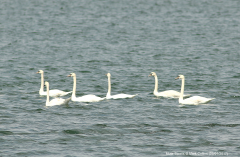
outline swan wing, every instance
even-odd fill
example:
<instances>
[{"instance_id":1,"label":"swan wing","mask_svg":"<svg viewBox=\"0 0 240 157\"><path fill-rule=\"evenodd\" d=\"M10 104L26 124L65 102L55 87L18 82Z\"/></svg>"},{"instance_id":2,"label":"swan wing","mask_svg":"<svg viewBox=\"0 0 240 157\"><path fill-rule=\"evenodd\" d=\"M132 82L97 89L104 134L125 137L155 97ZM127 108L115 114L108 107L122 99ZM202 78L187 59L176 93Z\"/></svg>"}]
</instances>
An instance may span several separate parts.
<instances>
[{"instance_id":1,"label":"swan wing","mask_svg":"<svg viewBox=\"0 0 240 157\"><path fill-rule=\"evenodd\" d=\"M68 92L66 92L56 89L52 90L49 90L49 96L51 97L55 97L64 96L70 93L72 93L72 91ZM39 94L42 96L46 96L47 94L48 93L44 91L40 91Z\"/></svg>"},{"instance_id":2,"label":"swan wing","mask_svg":"<svg viewBox=\"0 0 240 157\"><path fill-rule=\"evenodd\" d=\"M85 96L74 98L73 97L72 101L87 102L97 102L105 99L106 98L102 98L94 95L85 95Z\"/></svg>"},{"instance_id":3,"label":"swan wing","mask_svg":"<svg viewBox=\"0 0 240 157\"><path fill-rule=\"evenodd\" d=\"M158 92L154 92L155 97L156 96L159 96L169 98L179 98L181 93L174 90L166 90L168 91ZM187 97L191 95L185 95L182 97Z\"/></svg>"},{"instance_id":4,"label":"swan wing","mask_svg":"<svg viewBox=\"0 0 240 157\"><path fill-rule=\"evenodd\" d=\"M116 99L127 98L131 98L137 95L132 95L126 94L120 93L122 94L113 95L107 98L110 99Z\"/></svg>"},{"instance_id":5,"label":"swan wing","mask_svg":"<svg viewBox=\"0 0 240 157\"><path fill-rule=\"evenodd\" d=\"M64 96L70 93L72 93L72 91L70 92L65 92L61 90L55 89L49 91L49 95L52 97L55 97Z\"/></svg>"},{"instance_id":6,"label":"swan wing","mask_svg":"<svg viewBox=\"0 0 240 157\"><path fill-rule=\"evenodd\" d=\"M48 104L45 105L47 106L51 106L60 105L67 104L71 99L70 98L66 99L58 98L54 98L56 99L52 99Z\"/></svg>"},{"instance_id":7,"label":"swan wing","mask_svg":"<svg viewBox=\"0 0 240 157\"><path fill-rule=\"evenodd\" d=\"M182 99L182 104L196 104L194 105L206 103L216 98L207 98L199 96L194 96L183 100Z\"/></svg>"},{"instance_id":8,"label":"swan wing","mask_svg":"<svg viewBox=\"0 0 240 157\"><path fill-rule=\"evenodd\" d=\"M177 97L177 99L180 95L180 93L176 91L172 90L168 90L166 91L155 93L153 94L156 96L168 97L173 98Z\"/></svg>"}]
</instances>

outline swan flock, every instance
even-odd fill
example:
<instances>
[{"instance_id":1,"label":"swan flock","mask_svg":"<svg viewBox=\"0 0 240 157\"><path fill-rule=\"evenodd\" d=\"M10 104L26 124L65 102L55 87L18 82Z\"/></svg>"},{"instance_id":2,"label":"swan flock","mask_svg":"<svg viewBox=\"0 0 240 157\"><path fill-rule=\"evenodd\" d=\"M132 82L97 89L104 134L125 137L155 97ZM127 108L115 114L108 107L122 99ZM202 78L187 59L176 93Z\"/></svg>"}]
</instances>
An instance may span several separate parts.
<instances>
[{"instance_id":1,"label":"swan flock","mask_svg":"<svg viewBox=\"0 0 240 157\"><path fill-rule=\"evenodd\" d=\"M40 71L36 72L41 74L41 83L39 93L40 96L47 96L46 101L46 106L63 105L67 105L71 99L71 101L73 101L90 103L91 102L98 102L107 99L117 99L132 98L136 96L137 94L132 95L128 94L124 94L122 93L114 95L111 95L111 75L112 74L108 73L106 75L108 79L108 90L106 96L107 97L102 97L102 98L92 94L76 97L76 85L77 83L76 78L76 74L75 73L71 73L67 76L69 77L73 77L73 90L68 92L63 91L56 89L49 90L49 82L46 81L44 84L44 72L43 70L38 70ZM180 92L173 90L168 90L160 92L158 92L158 78L156 73L155 72L151 72L149 76L153 76L155 79L155 85L153 93L156 97L159 97L179 99L179 104L184 104L193 105L204 104L216 98L207 98L199 96L195 96L189 97L191 95L189 94L185 95L184 92L185 79L184 75L180 75L175 79L180 79L182 80L181 91L182 92ZM72 93L71 97L67 99L59 98L60 96L64 96L69 94ZM46 86L47 91L44 91L44 85ZM53 97L55 98L51 100L51 102L49 97ZM190 98L188 98L184 99L182 98L188 97Z\"/></svg>"}]
</instances>

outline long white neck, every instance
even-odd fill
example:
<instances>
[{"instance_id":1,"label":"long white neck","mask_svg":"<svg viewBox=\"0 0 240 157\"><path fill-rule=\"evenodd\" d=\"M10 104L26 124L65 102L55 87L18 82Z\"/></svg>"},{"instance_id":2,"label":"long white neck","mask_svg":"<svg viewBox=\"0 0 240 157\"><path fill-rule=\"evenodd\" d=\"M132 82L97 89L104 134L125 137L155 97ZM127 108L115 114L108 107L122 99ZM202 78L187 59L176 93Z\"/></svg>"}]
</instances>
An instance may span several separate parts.
<instances>
[{"instance_id":1,"label":"long white neck","mask_svg":"<svg viewBox=\"0 0 240 157\"><path fill-rule=\"evenodd\" d=\"M157 75L153 76L155 77L155 84L154 93L158 93L158 79Z\"/></svg>"},{"instance_id":2,"label":"long white neck","mask_svg":"<svg viewBox=\"0 0 240 157\"><path fill-rule=\"evenodd\" d=\"M49 102L49 84L46 85L47 90L47 94L46 105L46 107Z\"/></svg>"},{"instance_id":3,"label":"long white neck","mask_svg":"<svg viewBox=\"0 0 240 157\"><path fill-rule=\"evenodd\" d=\"M44 92L44 73L41 73L41 84L40 88L39 93Z\"/></svg>"},{"instance_id":4,"label":"long white neck","mask_svg":"<svg viewBox=\"0 0 240 157\"><path fill-rule=\"evenodd\" d=\"M111 79L109 75L108 78L108 91L106 97L110 97L111 95Z\"/></svg>"},{"instance_id":5,"label":"long white neck","mask_svg":"<svg viewBox=\"0 0 240 157\"><path fill-rule=\"evenodd\" d=\"M76 76L73 76L73 86L72 99L75 98L76 98Z\"/></svg>"},{"instance_id":6,"label":"long white neck","mask_svg":"<svg viewBox=\"0 0 240 157\"><path fill-rule=\"evenodd\" d=\"M183 101L184 90L185 82L185 78L182 78L181 92L179 99L179 103L181 101Z\"/></svg>"}]
</instances>

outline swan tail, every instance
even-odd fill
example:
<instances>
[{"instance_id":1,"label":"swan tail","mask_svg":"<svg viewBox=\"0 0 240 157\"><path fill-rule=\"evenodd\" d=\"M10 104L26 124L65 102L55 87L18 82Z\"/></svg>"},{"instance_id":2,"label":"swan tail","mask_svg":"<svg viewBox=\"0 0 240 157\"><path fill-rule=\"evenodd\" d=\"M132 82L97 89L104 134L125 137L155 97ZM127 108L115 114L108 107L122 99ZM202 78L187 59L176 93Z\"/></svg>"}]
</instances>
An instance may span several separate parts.
<instances>
[{"instance_id":1,"label":"swan tail","mask_svg":"<svg viewBox=\"0 0 240 157\"><path fill-rule=\"evenodd\" d=\"M184 95L183 97L188 97L192 95L190 94L186 94L188 95Z\"/></svg>"},{"instance_id":2,"label":"swan tail","mask_svg":"<svg viewBox=\"0 0 240 157\"><path fill-rule=\"evenodd\" d=\"M71 99L71 97L67 99L64 101L64 105L65 103L67 105Z\"/></svg>"},{"instance_id":3,"label":"swan tail","mask_svg":"<svg viewBox=\"0 0 240 157\"><path fill-rule=\"evenodd\" d=\"M64 95L67 95L73 92L71 91L69 92L65 92Z\"/></svg>"},{"instance_id":4,"label":"swan tail","mask_svg":"<svg viewBox=\"0 0 240 157\"><path fill-rule=\"evenodd\" d=\"M71 94L73 92L71 91L69 92L67 92L66 95Z\"/></svg>"},{"instance_id":5,"label":"swan tail","mask_svg":"<svg viewBox=\"0 0 240 157\"><path fill-rule=\"evenodd\" d=\"M64 96L69 94L73 92L71 91L69 92L63 92L58 94L57 96L59 97L60 96Z\"/></svg>"},{"instance_id":6,"label":"swan tail","mask_svg":"<svg viewBox=\"0 0 240 157\"><path fill-rule=\"evenodd\" d=\"M214 100L216 98L209 98L209 101L207 102Z\"/></svg>"}]
</instances>

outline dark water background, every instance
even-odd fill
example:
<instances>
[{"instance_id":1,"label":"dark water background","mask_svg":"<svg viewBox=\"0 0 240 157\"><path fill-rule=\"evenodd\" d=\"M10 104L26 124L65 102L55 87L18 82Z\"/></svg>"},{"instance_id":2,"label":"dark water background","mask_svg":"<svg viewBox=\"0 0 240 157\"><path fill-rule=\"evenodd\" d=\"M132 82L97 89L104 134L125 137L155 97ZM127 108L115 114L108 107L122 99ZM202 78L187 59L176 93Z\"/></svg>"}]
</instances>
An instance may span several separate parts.
<instances>
[{"instance_id":1,"label":"dark water background","mask_svg":"<svg viewBox=\"0 0 240 157\"><path fill-rule=\"evenodd\" d=\"M68 1L40 0L36 1L24 0L2 0L0 4L0 132L0 156L130 156L185 156L189 153L195 153L199 156L207 156L214 152L218 156L222 155L239 156L240 148L239 142L240 118L239 94L240 82L240 0L187 0L183 1L175 0L123 0L119 1L109 0L72 0ZM122 93L139 95L131 99L109 100L89 104L74 102L70 102L68 106L45 107L46 98L38 96L38 91L40 87L40 75L35 73L41 69L45 71L45 80L50 82L50 89L72 90L72 78L65 77L73 71L77 76L77 96L88 94L93 94L104 97L107 91L107 79L105 75L109 71L112 75L112 94ZM217 98L207 105L199 105L179 106L178 100L172 99L157 98L152 94L154 86L154 78L147 76L153 71L157 73L159 80L159 91L172 89L180 91L181 82L173 79L180 74L185 75L186 80L185 91L190 94Z\"/></svg>"}]
</instances>

